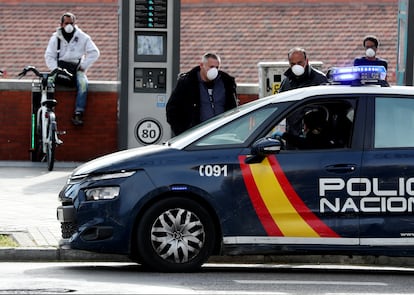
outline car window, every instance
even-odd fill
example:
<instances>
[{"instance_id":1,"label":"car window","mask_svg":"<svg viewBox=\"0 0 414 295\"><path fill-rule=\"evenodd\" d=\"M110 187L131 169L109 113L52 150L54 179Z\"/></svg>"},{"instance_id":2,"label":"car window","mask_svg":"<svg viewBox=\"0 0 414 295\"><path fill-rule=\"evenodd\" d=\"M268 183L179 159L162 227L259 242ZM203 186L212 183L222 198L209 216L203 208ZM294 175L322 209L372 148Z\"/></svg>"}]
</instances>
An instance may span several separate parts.
<instances>
[{"instance_id":1,"label":"car window","mask_svg":"<svg viewBox=\"0 0 414 295\"><path fill-rule=\"evenodd\" d=\"M193 146L202 147L206 146L221 145L227 145L232 144L239 145L245 142L254 131L256 131L259 126L277 110L276 104L271 106L259 109L252 112L246 115L236 119L229 123L215 130L202 138L193 144Z\"/></svg>"},{"instance_id":2,"label":"car window","mask_svg":"<svg viewBox=\"0 0 414 295\"><path fill-rule=\"evenodd\" d=\"M374 148L393 148L414 147L414 137L412 136L414 128L414 99L406 98L400 98L378 97L375 101L375 131Z\"/></svg>"},{"instance_id":3,"label":"car window","mask_svg":"<svg viewBox=\"0 0 414 295\"><path fill-rule=\"evenodd\" d=\"M354 121L355 105L351 100L333 100L314 102L302 105L296 108L274 126L267 135L269 137L278 137L284 141L284 149L289 150L317 149L338 148L349 148L351 144Z\"/></svg>"}]
</instances>

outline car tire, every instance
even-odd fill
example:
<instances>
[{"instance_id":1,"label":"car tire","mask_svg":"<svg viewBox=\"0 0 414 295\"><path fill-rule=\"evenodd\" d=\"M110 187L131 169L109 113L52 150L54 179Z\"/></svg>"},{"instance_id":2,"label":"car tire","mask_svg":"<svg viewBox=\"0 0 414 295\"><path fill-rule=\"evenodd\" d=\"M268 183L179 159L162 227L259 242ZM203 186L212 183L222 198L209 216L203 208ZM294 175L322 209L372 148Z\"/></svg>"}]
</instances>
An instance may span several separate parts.
<instances>
[{"instance_id":1,"label":"car tire","mask_svg":"<svg viewBox=\"0 0 414 295\"><path fill-rule=\"evenodd\" d=\"M214 228L207 210L195 201L185 198L175 197L158 201L145 211L139 223L137 230L137 244L140 260L143 265L154 271L167 272L189 272L198 270L201 266L210 257L215 241Z\"/></svg>"}]
</instances>

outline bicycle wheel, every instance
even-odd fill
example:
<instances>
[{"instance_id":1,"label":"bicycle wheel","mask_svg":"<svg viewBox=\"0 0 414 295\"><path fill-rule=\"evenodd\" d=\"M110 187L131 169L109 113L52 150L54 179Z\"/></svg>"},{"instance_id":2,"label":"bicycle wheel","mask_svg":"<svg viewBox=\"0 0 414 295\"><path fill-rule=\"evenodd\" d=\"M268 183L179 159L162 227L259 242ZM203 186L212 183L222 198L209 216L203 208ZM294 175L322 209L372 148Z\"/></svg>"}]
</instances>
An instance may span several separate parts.
<instances>
[{"instance_id":1,"label":"bicycle wheel","mask_svg":"<svg viewBox=\"0 0 414 295\"><path fill-rule=\"evenodd\" d=\"M43 144L42 135L42 123L41 118L43 114L40 109L39 110L36 114L34 132L35 132L33 140L34 140L34 149L32 153L32 160L40 162L44 160Z\"/></svg>"},{"instance_id":2,"label":"bicycle wheel","mask_svg":"<svg viewBox=\"0 0 414 295\"><path fill-rule=\"evenodd\" d=\"M48 167L48 171L52 171L54 166L55 157L56 139L56 126L55 122L49 119L47 125L47 142L46 147L47 145L46 151L46 155Z\"/></svg>"},{"instance_id":3,"label":"bicycle wheel","mask_svg":"<svg viewBox=\"0 0 414 295\"><path fill-rule=\"evenodd\" d=\"M42 161L44 157L43 149L42 132L42 128L40 123L38 126L36 126L35 140L35 144L33 154L33 160L36 161L40 162Z\"/></svg>"}]
</instances>

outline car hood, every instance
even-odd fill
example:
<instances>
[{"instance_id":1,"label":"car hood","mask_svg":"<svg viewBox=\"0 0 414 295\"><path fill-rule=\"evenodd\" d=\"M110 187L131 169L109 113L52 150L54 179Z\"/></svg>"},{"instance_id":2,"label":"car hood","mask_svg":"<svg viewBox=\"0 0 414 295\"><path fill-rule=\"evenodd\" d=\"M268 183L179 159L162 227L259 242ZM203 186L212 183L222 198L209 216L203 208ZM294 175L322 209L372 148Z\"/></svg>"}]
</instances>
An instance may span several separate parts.
<instances>
[{"instance_id":1,"label":"car hood","mask_svg":"<svg viewBox=\"0 0 414 295\"><path fill-rule=\"evenodd\" d=\"M100 157L90 161L83 164L78 167L73 171L72 176L76 176L90 174L98 174L112 172L123 171L127 171L139 169L146 161L146 156L152 155L156 155L162 153L166 153L170 151L175 150L167 146L161 145L148 145L150 146L145 146L126 150L113 153Z\"/></svg>"}]
</instances>

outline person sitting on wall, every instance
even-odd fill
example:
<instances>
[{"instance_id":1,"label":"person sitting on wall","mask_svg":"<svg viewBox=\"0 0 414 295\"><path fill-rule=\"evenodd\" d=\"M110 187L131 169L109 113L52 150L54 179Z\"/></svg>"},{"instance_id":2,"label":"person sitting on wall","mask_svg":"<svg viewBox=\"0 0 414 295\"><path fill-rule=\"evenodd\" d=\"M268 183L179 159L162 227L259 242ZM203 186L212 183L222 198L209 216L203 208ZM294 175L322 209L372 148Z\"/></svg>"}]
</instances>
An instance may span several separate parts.
<instances>
[{"instance_id":1,"label":"person sitting on wall","mask_svg":"<svg viewBox=\"0 0 414 295\"><path fill-rule=\"evenodd\" d=\"M73 73L74 77L74 85L77 89L76 103L72 123L75 125L83 125L83 114L85 110L87 100L88 82L86 74L87 69L99 58L100 52L90 36L82 31L76 24L76 18L74 14L67 12L61 16L60 25L51 37L45 52L45 58L46 64L51 71L58 67L64 68L68 69L69 65L74 65Z\"/></svg>"}]
</instances>

